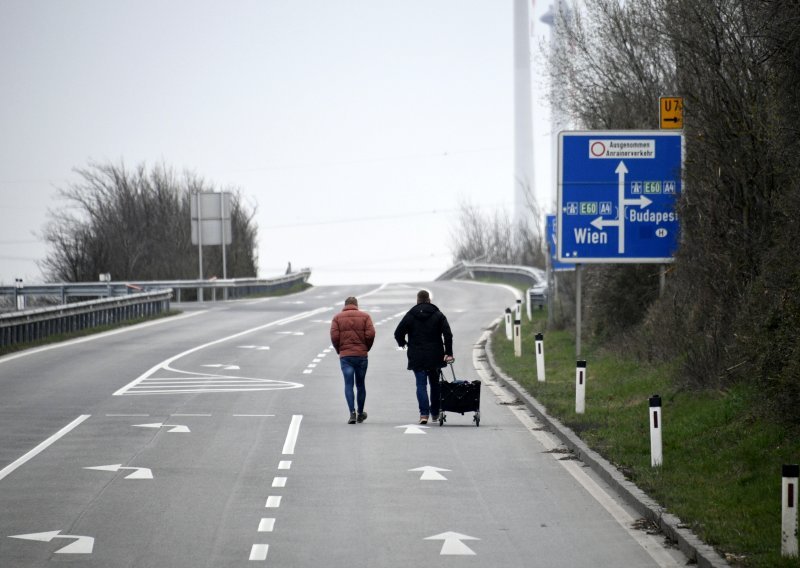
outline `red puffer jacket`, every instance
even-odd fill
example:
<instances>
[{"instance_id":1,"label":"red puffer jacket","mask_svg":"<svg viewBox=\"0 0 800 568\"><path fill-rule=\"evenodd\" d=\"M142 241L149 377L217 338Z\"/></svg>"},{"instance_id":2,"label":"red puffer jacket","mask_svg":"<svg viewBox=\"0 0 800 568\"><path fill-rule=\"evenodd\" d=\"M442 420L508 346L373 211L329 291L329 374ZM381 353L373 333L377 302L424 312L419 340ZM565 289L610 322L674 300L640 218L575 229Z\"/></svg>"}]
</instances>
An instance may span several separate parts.
<instances>
[{"instance_id":1,"label":"red puffer jacket","mask_svg":"<svg viewBox=\"0 0 800 568\"><path fill-rule=\"evenodd\" d=\"M356 305L351 304L344 307L342 311L335 315L331 323L330 334L332 345L340 357L353 356L366 356L371 348L375 338L375 329L369 314L358 309Z\"/></svg>"}]
</instances>

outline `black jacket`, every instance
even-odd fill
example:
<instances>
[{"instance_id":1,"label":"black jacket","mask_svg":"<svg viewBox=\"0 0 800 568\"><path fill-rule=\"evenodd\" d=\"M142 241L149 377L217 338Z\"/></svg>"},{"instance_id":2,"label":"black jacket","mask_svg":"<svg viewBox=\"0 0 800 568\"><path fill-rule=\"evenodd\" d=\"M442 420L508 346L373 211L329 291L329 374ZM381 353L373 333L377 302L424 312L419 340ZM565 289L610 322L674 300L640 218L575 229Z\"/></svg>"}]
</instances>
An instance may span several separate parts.
<instances>
[{"instance_id":1,"label":"black jacket","mask_svg":"<svg viewBox=\"0 0 800 568\"><path fill-rule=\"evenodd\" d=\"M420 303L409 310L398 325L394 333L398 346L403 347L408 346L408 370L427 370L445 367L444 355L453 356L452 342L453 336L447 319L437 306L431 303Z\"/></svg>"}]
</instances>

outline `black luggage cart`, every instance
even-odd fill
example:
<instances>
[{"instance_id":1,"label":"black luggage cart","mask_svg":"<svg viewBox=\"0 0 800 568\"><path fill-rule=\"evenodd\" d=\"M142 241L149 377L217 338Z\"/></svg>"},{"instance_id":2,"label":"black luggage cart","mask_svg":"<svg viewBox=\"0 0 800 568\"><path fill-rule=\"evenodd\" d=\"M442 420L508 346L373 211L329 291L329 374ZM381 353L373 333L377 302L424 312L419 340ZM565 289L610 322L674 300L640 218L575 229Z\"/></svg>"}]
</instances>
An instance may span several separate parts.
<instances>
[{"instance_id":1,"label":"black luggage cart","mask_svg":"<svg viewBox=\"0 0 800 568\"><path fill-rule=\"evenodd\" d=\"M457 412L463 415L467 412L474 412L473 420L476 426L480 426L480 396L481 380L476 380L472 381L460 380L456 378L452 363L449 364L453 377L453 382L445 380L444 373L440 370L439 378L440 402L439 425L443 426L446 419L446 412Z\"/></svg>"}]
</instances>

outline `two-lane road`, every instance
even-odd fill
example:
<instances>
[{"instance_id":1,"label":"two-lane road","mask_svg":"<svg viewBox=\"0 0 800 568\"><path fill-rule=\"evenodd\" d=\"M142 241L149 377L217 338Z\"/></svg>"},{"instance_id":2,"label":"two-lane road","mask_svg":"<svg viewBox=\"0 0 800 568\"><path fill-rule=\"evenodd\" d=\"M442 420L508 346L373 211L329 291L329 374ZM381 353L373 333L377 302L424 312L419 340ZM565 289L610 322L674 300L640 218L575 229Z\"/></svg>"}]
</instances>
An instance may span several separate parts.
<instances>
[{"instance_id":1,"label":"two-lane road","mask_svg":"<svg viewBox=\"0 0 800 568\"><path fill-rule=\"evenodd\" d=\"M455 335L456 374L466 379L482 378L481 425L476 429L471 415L449 414L446 426L418 427L414 379L391 335L400 318L413 304L419 285L317 287L293 296L188 307L183 315L0 359L0 567L40 567L55 563L93 567L217 567L262 565L287 567L530 566L654 567L684 565L685 558L656 539L630 528L631 512L577 462L558 460L557 444L483 372L475 347L485 329L515 298L508 288L470 283L438 282L424 285L448 317ZM361 308L371 313L378 332L367 375L367 422L348 426L339 361L329 342L329 322L348 295L357 295Z\"/></svg>"}]
</instances>

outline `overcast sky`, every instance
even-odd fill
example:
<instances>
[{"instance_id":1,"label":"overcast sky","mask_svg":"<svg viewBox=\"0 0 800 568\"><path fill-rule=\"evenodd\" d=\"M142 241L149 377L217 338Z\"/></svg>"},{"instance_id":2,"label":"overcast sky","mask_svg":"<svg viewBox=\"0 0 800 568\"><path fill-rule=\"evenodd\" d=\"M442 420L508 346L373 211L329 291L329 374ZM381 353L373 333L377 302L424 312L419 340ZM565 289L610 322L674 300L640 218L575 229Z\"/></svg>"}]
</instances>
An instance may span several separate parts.
<instances>
[{"instance_id":1,"label":"overcast sky","mask_svg":"<svg viewBox=\"0 0 800 568\"><path fill-rule=\"evenodd\" d=\"M76 180L73 169L95 161L124 162L126 166L165 164L179 172L189 169L219 187L238 187L249 204L257 207L260 277L282 274L289 260L295 268L311 267L313 284L432 280L451 265L452 238L460 202L513 211L514 175L512 0L156 0L0 0L0 283L11 284L16 276L31 282L43 279L36 263L47 254L40 237L49 209L58 208L57 188ZM549 117L543 103L544 88L533 88L537 191L540 201L551 200ZM537 45L549 31L538 19L548 8L546 0L537 0L533 17L533 68L537 74Z\"/></svg>"}]
</instances>

